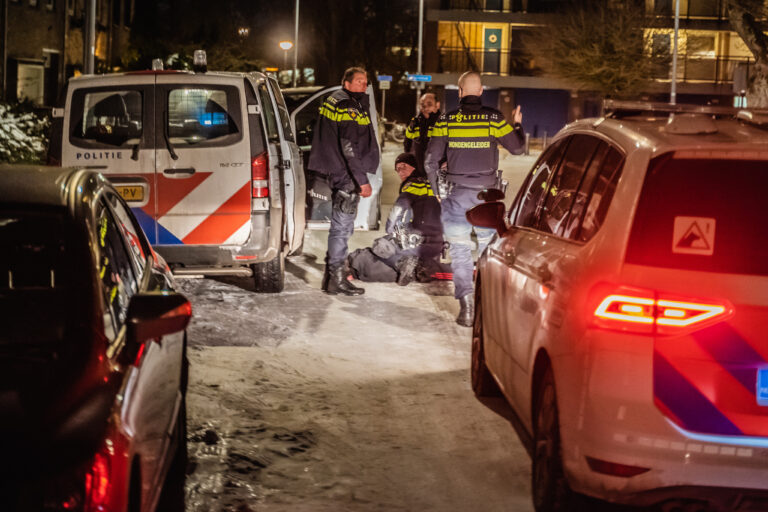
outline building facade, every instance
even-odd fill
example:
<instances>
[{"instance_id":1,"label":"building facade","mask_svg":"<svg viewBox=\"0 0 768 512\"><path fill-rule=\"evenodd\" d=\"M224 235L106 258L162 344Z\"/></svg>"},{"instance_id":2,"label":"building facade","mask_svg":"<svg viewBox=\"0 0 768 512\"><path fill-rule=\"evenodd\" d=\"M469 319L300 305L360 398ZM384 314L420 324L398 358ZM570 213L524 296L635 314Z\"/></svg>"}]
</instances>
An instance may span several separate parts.
<instances>
[{"instance_id":1,"label":"building facade","mask_svg":"<svg viewBox=\"0 0 768 512\"><path fill-rule=\"evenodd\" d=\"M53 106L67 78L83 72L83 46L87 0L1 0L3 37L0 42L2 58L2 87L0 94L5 101L28 100L39 106ZM133 0L96 0L96 41L95 50L97 71L108 70L120 65L120 59L128 44L133 13Z\"/></svg>"},{"instance_id":2,"label":"building facade","mask_svg":"<svg viewBox=\"0 0 768 512\"><path fill-rule=\"evenodd\" d=\"M433 84L442 92L446 108L454 108L458 101L454 86L461 73L470 69L480 71L484 76L486 102L499 108L509 115L516 104L522 105L526 121L526 129L535 137L553 134L568 122L581 117L598 115L602 98L555 78L543 76L525 47L524 38L533 28L547 25L552 14L563 8L566 2L562 0L428 0L426 19L425 71L433 74ZM748 73L748 68L753 62L751 54L738 35L731 30L726 11L726 0L681 0L677 84L678 102L732 104L734 95L734 77ZM654 28L647 29L655 53L671 55L674 20L672 15L675 0L644 0L646 13L654 19ZM653 100L668 100L671 78L670 65L663 65L654 70L653 81L642 97Z\"/></svg>"}]
</instances>

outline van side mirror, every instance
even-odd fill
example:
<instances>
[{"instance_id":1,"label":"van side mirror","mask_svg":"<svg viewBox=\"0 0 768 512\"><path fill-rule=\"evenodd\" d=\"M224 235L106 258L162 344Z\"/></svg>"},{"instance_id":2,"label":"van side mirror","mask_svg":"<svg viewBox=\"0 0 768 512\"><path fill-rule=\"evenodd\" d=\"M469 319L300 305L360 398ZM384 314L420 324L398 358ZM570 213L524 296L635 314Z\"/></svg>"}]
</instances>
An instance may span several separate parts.
<instances>
[{"instance_id":1,"label":"van side mirror","mask_svg":"<svg viewBox=\"0 0 768 512\"><path fill-rule=\"evenodd\" d=\"M466 218L473 226L487 228L495 229L499 235L503 235L507 230L506 224L504 220L505 207L504 203L497 201L492 201L478 204L466 212Z\"/></svg>"},{"instance_id":2,"label":"van side mirror","mask_svg":"<svg viewBox=\"0 0 768 512\"><path fill-rule=\"evenodd\" d=\"M129 303L126 322L129 342L137 344L169 334L185 330L191 318L191 304L183 295L173 292L152 292L136 294L132 297Z\"/></svg>"}]
</instances>

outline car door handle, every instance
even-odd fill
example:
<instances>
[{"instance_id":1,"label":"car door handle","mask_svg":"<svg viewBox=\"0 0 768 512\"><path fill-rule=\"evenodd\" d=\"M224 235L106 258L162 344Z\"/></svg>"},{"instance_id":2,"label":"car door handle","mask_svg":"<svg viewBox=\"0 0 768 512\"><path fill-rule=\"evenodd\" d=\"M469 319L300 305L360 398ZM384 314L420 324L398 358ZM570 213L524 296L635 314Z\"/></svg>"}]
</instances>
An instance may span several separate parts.
<instances>
[{"instance_id":1,"label":"car door handle","mask_svg":"<svg viewBox=\"0 0 768 512\"><path fill-rule=\"evenodd\" d=\"M163 171L164 174L181 174L192 175L196 172L195 168L190 167L188 168L168 168Z\"/></svg>"}]
</instances>

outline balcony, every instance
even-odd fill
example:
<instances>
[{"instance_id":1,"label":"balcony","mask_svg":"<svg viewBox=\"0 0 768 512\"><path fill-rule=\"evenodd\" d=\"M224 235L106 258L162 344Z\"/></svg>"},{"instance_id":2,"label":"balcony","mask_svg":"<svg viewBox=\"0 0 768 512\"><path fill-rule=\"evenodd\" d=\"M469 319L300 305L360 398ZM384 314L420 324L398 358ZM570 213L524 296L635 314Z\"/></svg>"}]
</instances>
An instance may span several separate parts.
<instances>
[{"instance_id":1,"label":"balcony","mask_svg":"<svg viewBox=\"0 0 768 512\"><path fill-rule=\"evenodd\" d=\"M490 13L552 13L561 10L567 2L560 0L441 0L439 5L440 10L445 11L457 10L476 11ZM727 21L727 0L689 0L681 2L680 18L684 21L693 20L708 20ZM648 14L656 16L666 17L674 15L674 0L655 0L648 9Z\"/></svg>"},{"instance_id":2,"label":"balcony","mask_svg":"<svg viewBox=\"0 0 768 512\"><path fill-rule=\"evenodd\" d=\"M482 48L440 47L438 51L437 73L462 73L469 69L475 69L486 75L505 76L521 76L530 77L542 75L542 71L534 66L531 58L523 48L514 48L497 51L489 51ZM748 72L754 61L747 58L710 57L678 55L678 82L687 83L726 84L732 83L735 69L740 65L746 65ZM665 81L670 79L670 65L662 65L653 70L651 76L654 80Z\"/></svg>"}]
</instances>

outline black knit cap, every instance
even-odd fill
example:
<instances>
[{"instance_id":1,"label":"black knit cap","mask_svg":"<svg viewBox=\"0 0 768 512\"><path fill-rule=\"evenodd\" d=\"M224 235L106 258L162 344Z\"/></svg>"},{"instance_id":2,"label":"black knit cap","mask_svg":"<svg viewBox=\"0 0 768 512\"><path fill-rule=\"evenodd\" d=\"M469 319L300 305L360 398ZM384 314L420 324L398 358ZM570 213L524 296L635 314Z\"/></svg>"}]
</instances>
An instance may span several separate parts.
<instances>
[{"instance_id":1,"label":"black knit cap","mask_svg":"<svg viewBox=\"0 0 768 512\"><path fill-rule=\"evenodd\" d=\"M415 169L418 167L417 161L415 155L410 153L405 152L398 155L395 160L395 168L399 162L403 162L411 166Z\"/></svg>"}]
</instances>

